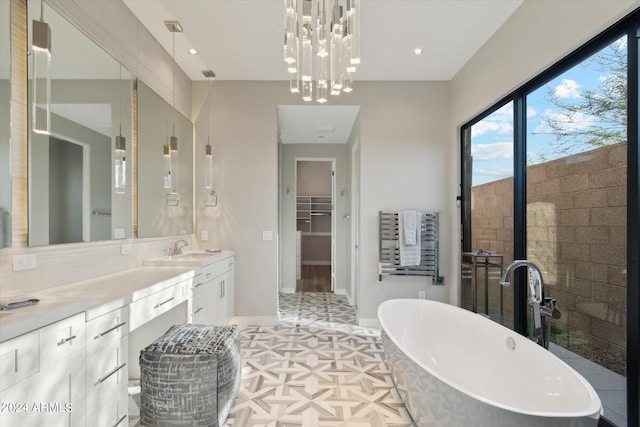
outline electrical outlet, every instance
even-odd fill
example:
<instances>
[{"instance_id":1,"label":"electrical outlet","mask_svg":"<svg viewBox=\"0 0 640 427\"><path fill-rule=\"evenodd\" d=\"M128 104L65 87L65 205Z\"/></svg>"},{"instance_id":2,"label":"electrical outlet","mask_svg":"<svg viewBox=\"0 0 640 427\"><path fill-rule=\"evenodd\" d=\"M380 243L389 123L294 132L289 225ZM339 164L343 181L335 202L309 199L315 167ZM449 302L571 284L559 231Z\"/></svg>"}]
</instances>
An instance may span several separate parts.
<instances>
[{"instance_id":1,"label":"electrical outlet","mask_svg":"<svg viewBox=\"0 0 640 427\"><path fill-rule=\"evenodd\" d=\"M114 238L117 239L121 239L125 238L125 230L122 228L115 228L114 233Z\"/></svg>"},{"instance_id":2,"label":"electrical outlet","mask_svg":"<svg viewBox=\"0 0 640 427\"><path fill-rule=\"evenodd\" d=\"M270 241L273 240L273 232L271 231L263 231L262 234L262 240L266 241Z\"/></svg>"},{"instance_id":3,"label":"electrical outlet","mask_svg":"<svg viewBox=\"0 0 640 427\"><path fill-rule=\"evenodd\" d=\"M208 231L206 230L201 230L201 240L204 241L208 241Z\"/></svg>"},{"instance_id":4,"label":"electrical outlet","mask_svg":"<svg viewBox=\"0 0 640 427\"><path fill-rule=\"evenodd\" d=\"M121 255L130 255L132 251L132 247L131 244L124 244L122 245L121 246Z\"/></svg>"},{"instance_id":5,"label":"electrical outlet","mask_svg":"<svg viewBox=\"0 0 640 427\"><path fill-rule=\"evenodd\" d=\"M36 269L36 257L35 253L30 255L17 255L13 256L13 271L19 271L23 270Z\"/></svg>"},{"instance_id":6,"label":"electrical outlet","mask_svg":"<svg viewBox=\"0 0 640 427\"><path fill-rule=\"evenodd\" d=\"M418 298L421 299L426 299L426 292L424 291L419 291L418 294Z\"/></svg>"}]
</instances>

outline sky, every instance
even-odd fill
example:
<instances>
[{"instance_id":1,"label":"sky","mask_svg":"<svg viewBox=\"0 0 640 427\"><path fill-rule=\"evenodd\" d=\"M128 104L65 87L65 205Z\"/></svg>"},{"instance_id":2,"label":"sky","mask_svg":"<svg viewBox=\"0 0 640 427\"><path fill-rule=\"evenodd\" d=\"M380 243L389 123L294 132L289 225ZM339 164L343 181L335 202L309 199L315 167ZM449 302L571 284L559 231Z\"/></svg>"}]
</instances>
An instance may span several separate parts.
<instances>
[{"instance_id":1,"label":"sky","mask_svg":"<svg viewBox=\"0 0 640 427\"><path fill-rule=\"evenodd\" d=\"M544 121L550 119L558 121L566 131L583 129L594 125L598 119L586 113L578 112L572 120L568 120L567 116L557 107L550 103L548 97L553 96L564 102L575 103L584 102L583 91L588 90L598 91L607 80L612 78L610 72L600 70L591 57L569 70L563 73L527 96L527 158L529 164L552 160L562 156L553 152L557 140ZM472 184L474 186L513 176L513 103L510 102L481 121L472 126L472 142L471 147L473 159ZM626 49L626 39L623 38L613 43L608 49ZM590 148L572 149L569 154L585 151Z\"/></svg>"}]
</instances>

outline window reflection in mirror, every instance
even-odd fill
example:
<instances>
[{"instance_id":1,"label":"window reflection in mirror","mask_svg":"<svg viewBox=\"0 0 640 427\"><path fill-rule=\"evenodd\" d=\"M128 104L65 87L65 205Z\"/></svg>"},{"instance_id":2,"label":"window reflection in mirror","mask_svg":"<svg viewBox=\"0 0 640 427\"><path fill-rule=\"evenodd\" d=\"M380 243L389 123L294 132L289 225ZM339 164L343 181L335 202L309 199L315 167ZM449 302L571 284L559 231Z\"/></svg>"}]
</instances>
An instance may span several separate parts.
<instances>
[{"instance_id":1,"label":"window reflection in mirror","mask_svg":"<svg viewBox=\"0 0 640 427\"><path fill-rule=\"evenodd\" d=\"M130 172L125 164L131 150L131 75L120 64L46 4L41 11L41 2L28 2L30 47L32 21L43 19L51 28L51 135L33 132L30 128L29 139L29 245L34 246L132 237L132 205ZM33 95L33 64L30 60L28 88L31 114L31 102ZM124 152L116 152L116 139L119 135L125 137L126 147ZM124 177L116 182L116 170Z\"/></svg>"},{"instance_id":2,"label":"window reflection in mirror","mask_svg":"<svg viewBox=\"0 0 640 427\"><path fill-rule=\"evenodd\" d=\"M11 176L10 161L11 157L10 142L10 127L9 123L10 115L10 8L10 2L6 1L0 1L0 248L11 246Z\"/></svg>"}]
</instances>

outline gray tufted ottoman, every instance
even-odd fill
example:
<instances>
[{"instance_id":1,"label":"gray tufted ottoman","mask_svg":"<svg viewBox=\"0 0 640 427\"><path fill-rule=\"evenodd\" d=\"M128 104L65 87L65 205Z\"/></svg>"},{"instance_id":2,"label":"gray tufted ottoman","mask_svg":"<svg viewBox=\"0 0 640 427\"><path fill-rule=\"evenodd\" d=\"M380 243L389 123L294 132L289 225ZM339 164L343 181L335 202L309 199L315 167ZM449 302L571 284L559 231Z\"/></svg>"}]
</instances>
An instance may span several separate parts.
<instances>
[{"instance_id":1,"label":"gray tufted ottoman","mask_svg":"<svg viewBox=\"0 0 640 427\"><path fill-rule=\"evenodd\" d=\"M222 426L226 419L239 392L241 369L240 338L237 325L227 326L219 326L184 324L177 324L172 327L161 337L141 351L139 360L141 375L141 401L140 420L143 425L154 426Z\"/></svg>"}]
</instances>

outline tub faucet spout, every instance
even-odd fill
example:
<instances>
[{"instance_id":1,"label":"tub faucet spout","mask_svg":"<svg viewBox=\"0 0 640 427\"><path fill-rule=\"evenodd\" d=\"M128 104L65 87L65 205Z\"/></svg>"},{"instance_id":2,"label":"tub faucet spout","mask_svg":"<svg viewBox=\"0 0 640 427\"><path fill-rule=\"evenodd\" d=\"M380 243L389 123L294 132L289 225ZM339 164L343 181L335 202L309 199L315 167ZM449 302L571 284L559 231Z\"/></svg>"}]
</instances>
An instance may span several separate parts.
<instances>
[{"instance_id":1,"label":"tub faucet spout","mask_svg":"<svg viewBox=\"0 0 640 427\"><path fill-rule=\"evenodd\" d=\"M534 263L528 260L516 260L506 268L501 277L500 282L501 286L510 286L510 278L513 272L520 267L526 267L528 271L528 276L529 293L528 302L533 311L534 335L537 343L546 347L547 339L543 336L542 319L542 309L546 308L546 302L543 308L542 302L544 298L544 286L541 271Z\"/></svg>"}]
</instances>

